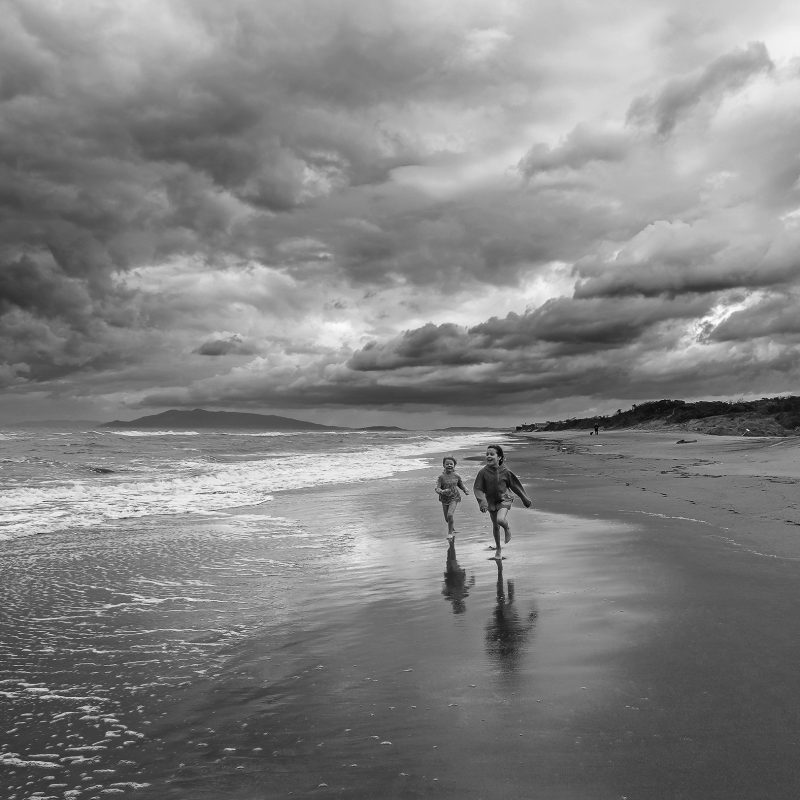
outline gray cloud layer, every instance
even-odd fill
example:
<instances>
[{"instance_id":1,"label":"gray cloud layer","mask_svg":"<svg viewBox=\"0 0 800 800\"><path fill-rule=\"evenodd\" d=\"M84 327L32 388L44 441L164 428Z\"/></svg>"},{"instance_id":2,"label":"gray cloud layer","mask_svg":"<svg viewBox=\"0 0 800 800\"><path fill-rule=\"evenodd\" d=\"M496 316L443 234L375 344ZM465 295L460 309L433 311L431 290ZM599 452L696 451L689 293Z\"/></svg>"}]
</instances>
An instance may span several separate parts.
<instances>
[{"instance_id":1,"label":"gray cloud layer","mask_svg":"<svg viewBox=\"0 0 800 800\"><path fill-rule=\"evenodd\" d=\"M336 422L355 407L430 414L431 419L486 417L491 402L549 413L664 395L687 397L792 391L798 376L796 305L800 267L799 53L784 50L783 31L797 20L788 4L758 17L747 5L720 5L714 26L702 24L692 3L635 12L618 3L566 23L557 9L532 9L528 4L359 2L113 3L73 8L9 1L0 42L0 377L7 414L37 405L45 415L86 402L100 413L186 404L305 411ZM617 48L619 31L637 45Z\"/></svg>"}]
</instances>

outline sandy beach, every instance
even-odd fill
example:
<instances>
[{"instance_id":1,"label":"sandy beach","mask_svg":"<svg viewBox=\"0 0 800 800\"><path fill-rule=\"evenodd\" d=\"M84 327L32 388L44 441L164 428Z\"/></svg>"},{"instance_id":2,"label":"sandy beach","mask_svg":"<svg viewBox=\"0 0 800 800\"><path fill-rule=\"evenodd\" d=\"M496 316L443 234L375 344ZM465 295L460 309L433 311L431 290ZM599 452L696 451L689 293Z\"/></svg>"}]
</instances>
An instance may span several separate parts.
<instances>
[{"instance_id":1,"label":"sandy beach","mask_svg":"<svg viewBox=\"0 0 800 800\"><path fill-rule=\"evenodd\" d=\"M2 543L1 695L5 703L2 791L3 799L125 797L194 800L319 797L592 800L719 800L796 797L800 791L800 684L796 666L800 659L800 512L797 507L799 441L792 439L749 439L642 432L517 435L509 443L508 462L535 500L531 511L515 504L510 516L514 533L502 563L491 559L489 522L469 496L458 509L456 547L448 549L441 511L433 491L438 466L377 481L282 493L267 506L176 528L166 521L163 533L110 539L89 534ZM458 468L470 489L482 451L460 453ZM284 533L265 535L260 520L266 512L285 521Z\"/></svg>"}]
</instances>

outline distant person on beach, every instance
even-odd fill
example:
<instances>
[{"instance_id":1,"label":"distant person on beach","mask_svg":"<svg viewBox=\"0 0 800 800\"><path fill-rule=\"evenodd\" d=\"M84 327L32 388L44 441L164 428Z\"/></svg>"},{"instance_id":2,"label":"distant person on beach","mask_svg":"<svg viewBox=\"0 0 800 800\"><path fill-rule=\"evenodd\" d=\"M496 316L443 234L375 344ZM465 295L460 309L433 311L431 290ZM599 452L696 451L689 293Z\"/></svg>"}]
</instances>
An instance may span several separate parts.
<instances>
[{"instance_id":1,"label":"distant person on beach","mask_svg":"<svg viewBox=\"0 0 800 800\"><path fill-rule=\"evenodd\" d=\"M594 433L595 435L599 435L599 425L594 425Z\"/></svg>"},{"instance_id":2,"label":"distant person on beach","mask_svg":"<svg viewBox=\"0 0 800 800\"><path fill-rule=\"evenodd\" d=\"M486 448L486 465L478 473L474 482L473 491L482 513L489 512L492 523L492 531L495 543L495 558L501 559L500 527L504 530L504 543L507 544L511 538L511 530L506 517L513 503L512 493L517 495L522 501L525 507L529 508L532 504L517 476L504 466L504 454L501 446L492 444Z\"/></svg>"},{"instance_id":3,"label":"distant person on beach","mask_svg":"<svg viewBox=\"0 0 800 800\"><path fill-rule=\"evenodd\" d=\"M465 495L469 494L460 477L455 471L456 459L451 456L446 456L443 460L443 472L438 477L435 489L441 503L444 516L448 526L448 539L453 539L455 535L454 517L457 506L461 499L459 491L463 491Z\"/></svg>"}]
</instances>

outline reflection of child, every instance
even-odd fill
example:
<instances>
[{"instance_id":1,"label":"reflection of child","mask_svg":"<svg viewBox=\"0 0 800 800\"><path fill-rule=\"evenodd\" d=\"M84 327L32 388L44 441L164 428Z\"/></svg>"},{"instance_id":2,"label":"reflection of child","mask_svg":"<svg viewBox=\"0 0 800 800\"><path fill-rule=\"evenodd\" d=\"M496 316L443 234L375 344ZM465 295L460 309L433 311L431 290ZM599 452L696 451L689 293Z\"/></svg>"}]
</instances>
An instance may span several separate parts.
<instances>
[{"instance_id":1,"label":"reflection of child","mask_svg":"<svg viewBox=\"0 0 800 800\"><path fill-rule=\"evenodd\" d=\"M476 476L473 488L475 496L482 513L489 511L493 526L492 530L495 543L496 558L501 558L501 547L499 529L503 528L505 532L504 544L511 540L511 530L506 518L513 501L512 492L521 499L527 509L532 504L517 476L503 465L504 455L500 445L488 445L486 452L486 466L481 469Z\"/></svg>"},{"instance_id":2,"label":"reflection of child","mask_svg":"<svg viewBox=\"0 0 800 800\"><path fill-rule=\"evenodd\" d=\"M435 490L442 505L443 514L448 526L448 538L453 538L456 532L454 526L454 517L457 505L460 501L459 489L466 495L470 494L462 482L461 478L455 471L457 460L449 455L442 460L444 471L438 476Z\"/></svg>"},{"instance_id":3,"label":"reflection of child","mask_svg":"<svg viewBox=\"0 0 800 800\"><path fill-rule=\"evenodd\" d=\"M513 579L507 579L507 593L504 588L502 560L496 560L498 574L496 591L497 603L492 618L486 628L486 642L489 655L505 673L510 673L516 670L525 647L528 636L535 626L537 619L537 612L533 608L526 617L520 615L515 603L515 588Z\"/></svg>"},{"instance_id":4,"label":"reflection of child","mask_svg":"<svg viewBox=\"0 0 800 800\"><path fill-rule=\"evenodd\" d=\"M458 614L462 613L466 610L465 601L469 594L469 587L474 586L475 577L471 575L468 583L466 579L466 570L461 567L456 557L455 542L453 538L449 538L442 593L445 598L451 601L453 608L453 613Z\"/></svg>"}]
</instances>

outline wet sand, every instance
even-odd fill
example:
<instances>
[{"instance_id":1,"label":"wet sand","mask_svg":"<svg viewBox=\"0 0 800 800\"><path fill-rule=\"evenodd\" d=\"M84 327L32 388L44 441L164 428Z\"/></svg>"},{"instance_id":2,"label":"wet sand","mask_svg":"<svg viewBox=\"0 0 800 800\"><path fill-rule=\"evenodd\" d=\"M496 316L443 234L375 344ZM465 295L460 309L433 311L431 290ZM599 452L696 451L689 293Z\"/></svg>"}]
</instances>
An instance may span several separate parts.
<instances>
[{"instance_id":1,"label":"wet sand","mask_svg":"<svg viewBox=\"0 0 800 800\"><path fill-rule=\"evenodd\" d=\"M540 490L536 493L539 507L617 520L637 527L632 547L650 566L646 592L637 602L654 610L652 621L640 630L634 648L618 653L628 688L643 699L630 712L625 703L608 706L596 717L595 742L615 745L601 749L621 794L630 797L732 798L797 797L800 779L797 757L800 744L800 682L795 671L800 653L800 621L796 612L800 571L800 439L758 439L628 431L595 437L573 431L554 440L535 435L548 454L536 462Z\"/></svg>"},{"instance_id":2,"label":"wet sand","mask_svg":"<svg viewBox=\"0 0 800 800\"><path fill-rule=\"evenodd\" d=\"M501 563L491 559L489 523L470 496L459 506L455 549L448 549L441 512L432 488L438 469L405 473L387 481L277 496L275 502L231 516L119 537L81 535L2 544L0 553L3 725L2 798L100 798L109 796L198 800L298 797L601 800L627 798L786 798L798 795L800 621L796 612L800 569L800 516L795 505L797 446L793 441L684 436L698 441L677 446L681 434L569 434L554 440L540 435L516 439L508 461L534 497L534 509L512 508L513 538ZM469 487L480 464L464 453L457 466Z\"/></svg>"}]
</instances>

